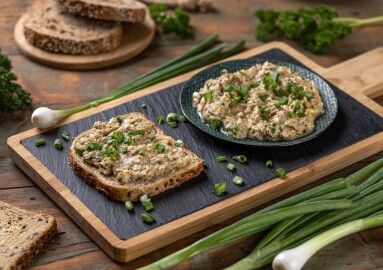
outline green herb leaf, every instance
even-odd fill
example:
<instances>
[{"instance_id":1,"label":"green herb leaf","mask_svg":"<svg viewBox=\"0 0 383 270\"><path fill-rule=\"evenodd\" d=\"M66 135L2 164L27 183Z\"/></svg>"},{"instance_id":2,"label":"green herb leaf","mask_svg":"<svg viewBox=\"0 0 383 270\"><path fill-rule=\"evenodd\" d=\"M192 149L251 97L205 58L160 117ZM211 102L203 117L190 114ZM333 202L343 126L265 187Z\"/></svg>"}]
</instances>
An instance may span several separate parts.
<instances>
[{"instance_id":1,"label":"green herb leaf","mask_svg":"<svg viewBox=\"0 0 383 270\"><path fill-rule=\"evenodd\" d=\"M289 99L286 97L282 97L278 100L277 105L279 107L283 105L286 105L287 104Z\"/></svg>"},{"instance_id":2,"label":"green herb leaf","mask_svg":"<svg viewBox=\"0 0 383 270\"><path fill-rule=\"evenodd\" d=\"M206 101L210 100L212 97L212 91L205 93L202 95L205 100Z\"/></svg>"},{"instance_id":3,"label":"green herb leaf","mask_svg":"<svg viewBox=\"0 0 383 270\"><path fill-rule=\"evenodd\" d=\"M213 193L218 196L220 196L227 192L226 191L227 186L226 182L222 183L216 183L214 186L214 188Z\"/></svg>"},{"instance_id":4,"label":"green herb leaf","mask_svg":"<svg viewBox=\"0 0 383 270\"><path fill-rule=\"evenodd\" d=\"M185 123L189 121L188 120L185 116L181 115L179 115L179 120Z\"/></svg>"},{"instance_id":5,"label":"green herb leaf","mask_svg":"<svg viewBox=\"0 0 383 270\"><path fill-rule=\"evenodd\" d=\"M129 145L133 145L134 143L134 139L132 137L128 136L127 136L124 141L124 143L128 144Z\"/></svg>"},{"instance_id":6,"label":"green herb leaf","mask_svg":"<svg viewBox=\"0 0 383 270\"><path fill-rule=\"evenodd\" d=\"M227 169L231 172L235 171L236 170L236 166L234 164L230 163L227 165Z\"/></svg>"},{"instance_id":7,"label":"green herb leaf","mask_svg":"<svg viewBox=\"0 0 383 270\"><path fill-rule=\"evenodd\" d=\"M140 107L144 109L147 109L147 104L144 103L143 105L142 103Z\"/></svg>"},{"instance_id":8,"label":"green herb leaf","mask_svg":"<svg viewBox=\"0 0 383 270\"><path fill-rule=\"evenodd\" d=\"M257 88L260 84L260 82L256 81L254 81L250 83L250 86L253 88Z\"/></svg>"},{"instance_id":9,"label":"green herb leaf","mask_svg":"<svg viewBox=\"0 0 383 270\"><path fill-rule=\"evenodd\" d=\"M178 123L175 121L172 121L168 122L168 125L172 128L177 128L178 127Z\"/></svg>"},{"instance_id":10,"label":"green herb leaf","mask_svg":"<svg viewBox=\"0 0 383 270\"><path fill-rule=\"evenodd\" d=\"M155 221L155 217L152 215L147 213L143 213L143 215L142 213L140 217L141 219L141 220L147 223L151 223Z\"/></svg>"},{"instance_id":11,"label":"green herb leaf","mask_svg":"<svg viewBox=\"0 0 383 270\"><path fill-rule=\"evenodd\" d=\"M246 163L247 161L247 157L244 155L235 155L232 159L240 163Z\"/></svg>"},{"instance_id":12,"label":"green herb leaf","mask_svg":"<svg viewBox=\"0 0 383 270\"><path fill-rule=\"evenodd\" d=\"M144 150L140 150L139 153L139 155L144 156L146 155L146 152Z\"/></svg>"},{"instance_id":13,"label":"green herb leaf","mask_svg":"<svg viewBox=\"0 0 383 270\"><path fill-rule=\"evenodd\" d=\"M282 179L284 179L286 175L285 169L283 168L277 168L276 171L277 176Z\"/></svg>"},{"instance_id":14,"label":"green herb leaf","mask_svg":"<svg viewBox=\"0 0 383 270\"><path fill-rule=\"evenodd\" d=\"M273 166L273 161L271 160L267 160L266 163L266 167L268 168L272 168Z\"/></svg>"},{"instance_id":15,"label":"green herb leaf","mask_svg":"<svg viewBox=\"0 0 383 270\"><path fill-rule=\"evenodd\" d=\"M165 145L161 144L159 144L157 148L157 153L164 153L165 151Z\"/></svg>"},{"instance_id":16,"label":"green herb leaf","mask_svg":"<svg viewBox=\"0 0 383 270\"><path fill-rule=\"evenodd\" d=\"M273 82L278 82L278 77L279 79L280 72L276 70L275 70L272 72L271 79Z\"/></svg>"},{"instance_id":17,"label":"green herb leaf","mask_svg":"<svg viewBox=\"0 0 383 270\"><path fill-rule=\"evenodd\" d=\"M266 105L264 108L263 106L260 110L262 120L267 121L268 121L268 113L267 115L268 109Z\"/></svg>"},{"instance_id":18,"label":"green herb leaf","mask_svg":"<svg viewBox=\"0 0 383 270\"><path fill-rule=\"evenodd\" d=\"M233 179L234 184L241 186L244 185L244 181L242 177L238 176L235 176Z\"/></svg>"},{"instance_id":19,"label":"green herb leaf","mask_svg":"<svg viewBox=\"0 0 383 270\"><path fill-rule=\"evenodd\" d=\"M154 206L152 202L151 201L147 201L147 202L142 203L142 205L145 211L148 212L154 209Z\"/></svg>"},{"instance_id":20,"label":"green herb leaf","mask_svg":"<svg viewBox=\"0 0 383 270\"><path fill-rule=\"evenodd\" d=\"M65 131L63 131L61 135L61 136L65 141L69 141L70 140L70 136L69 132Z\"/></svg>"},{"instance_id":21,"label":"green herb leaf","mask_svg":"<svg viewBox=\"0 0 383 270\"><path fill-rule=\"evenodd\" d=\"M132 212L134 211L134 206L132 202L130 201L126 201L125 203L125 207L127 211Z\"/></svg>"},{"instance_id":22,"label":"green herb leaf","mask_svg":"<svg viewBox=\"0 0 383 270\"><path fill-rule=\"evenodd\" d=\"M117 115L116 119L119 125L120 125L120 127L123 122L123 120L118 116Z\"/></svg>"},{"instance_id":23,"label":"green herb leaf","mask_svg":"<svg viewBox=\"0 0 383 270\"><path fill-rule=\"evenodd\" d=\"M122 147L121 151L124 155L125 154L128 152L127 147Z\"/></svg>"},{"instance_id":24,"label":"green herb leaf","mask_svg":"<svg viewBox=\"0 0 383 270\"><path fill-rule=\"evenodd\" d=\"M140 196L140 200L141 204L145 203L146 202L150 202L151 200L151 198L146 194L144 194Z\"/></svg>"},{"instance_id":25,"label":"green herb leaf","mask_svg":"<svg viewBox=\"0 0 383 270\"><path fill-rule=\"evenodd\" d=\"M178 114L174 113L169 113L166 118L166 121L169 122L174 122L178 121Z\"/></svg>"},{"instance_id":26,"label":"green herb leaf","mask_svg":"<svg viewBox=\"0 0 383 270\"><path fill-rule=\"evenodd\" d=\"M203 160L203 166L207 167L205 166L207 166L206 160Z\"/></svg>"},{"instance_id":27,"label":"green herb leaf","mask_svg":"<svg viewBox=\"0 0 383 270\"><path fill-rule=\"evenodd\" d=\"M224 156L218 156L217 159L217 161L221 162L226 161L226 157Z\"/></svg>"},{"instance_id":28,"label":"green herb leaf","mask_svg":"<svg viewBox=\"0 0 383 270\"><path fill-rule=\"evenodd\" d=\"M312 92L308 91L305 92L305 98L306 96L307 100L310 100L314 98L314 94Z\"/></svg>"},{"instance_id":29,"label":"green herb leaf","mask_svg":"<svg viewBox=\"0 0 383 270\"><path fill-rule=\"evenodd\" d=\"M149 138L152 142L155 138L155 134L154 133L150 133L149 136Z\"/></svg>"},{"instance_id":30,"label":"green herb leaf","mask_svg":"<svg viewBox=\"0 0 383 270\"><path fill-rule=\"evenodd\" d=\"M219 120L214 119L214 120L211 121L210 127L214 129L218 129L221 128L222 124L223 123Z\"/></svg>"},{"instance_id":31,"label":"green herb leaf","mask_svg":"<svg viewBox=\"0 0 383 270\"><path fill-rule=\"evenodd\" d=\"M158 116L156 119L157 123L159 124L163 124L164 120L165 119L161 116Z\"/></svg>"},{"instance_id":32,"label":"green herb leaf","mask_svg":"<svg viewBox=\"0 0 383 270\"><path fill-rule=\"evenodd\" d=\"M129 132L130 137L131 136L134 136L145 135L145 130L136 130Z\"/></svg>"},{"instance_id":33,"label":"green herb leaf","mask_svg":"<svg viewBox=\"0 0 383 270\"><path fill-rule=\"evenodd\" d=\"M261 93L258 93L258 95L259 99L263 102L265 102L267 98L267 96Z\"/></svg>"},{"instance_id":34,"label":"green herb leaf","mask_svg":"<svg viewBox=\"0 0 383 270\"><path fill-rule=\"evenodd\" d=\"M60 139L56 139L54 142L54 145L55 149L60 150L62 150L63 146L62 145L62 141Z\"/></svg>"},{"instance_id":35,"label":"green herb leaf","mask_svg":"<svg viewBox=\"0 0 383 270\"><path fill-rule=\"evenodd\" d=\"M35 142L35 146L41 146L46 144L45 139L41 138L39 140L38 138Z\"/></svg>"},{"instance_id":36,"label":"green herb leaf","mask_svg":"<svg viewBox=\"0 0 383 270\"><path fill-rule=\"evenodd\" d=\"M238 130L238 126L233 124L230 124L227 128L227 130L233 133L233 134L237 134Z\"/></svg>"},{"instance_id":37,"label":"green herb leaf","mask_svg":"<svg viewBox=\"0 0 383 270\"><path fill-rule=\"evenodd\" d=\"M116 131L118 132L114 132L112 135L112 138L119 144L123 143L125 138L123 132L119 131Z\"/></svg>"},{"instance_id":38,"label":"green herb leaf","mask_svg":"<svg viewBox=\"0 0 383 270\"><path fill-rule=\"evenodd\" d=\"M102 145L96 142L90 142L89 146L88 147L89 149L94 151L97 150L99 151L102 150Z\"/></svg>"}]
</instances>

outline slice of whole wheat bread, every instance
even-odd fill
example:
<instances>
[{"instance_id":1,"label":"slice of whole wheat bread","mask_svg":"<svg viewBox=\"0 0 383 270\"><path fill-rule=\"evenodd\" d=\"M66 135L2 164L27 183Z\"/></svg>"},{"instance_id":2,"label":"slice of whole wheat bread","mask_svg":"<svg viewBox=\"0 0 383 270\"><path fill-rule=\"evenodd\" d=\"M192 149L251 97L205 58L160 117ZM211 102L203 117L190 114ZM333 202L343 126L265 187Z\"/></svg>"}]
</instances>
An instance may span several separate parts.
<instances>
[{"instance_id":1,"label":"slice of whole wheat bread","mask_svg":"<svg viewBox=\"0 0 383 270\"><path fill-rule=\"evenodd\" d=\"M119 201L138 201L140 196L144 194L154 196L168 189L178 186L200 174L203 170L203 160L189 150L185 148L183 144L166 135L141 113L129 113L112 119L107 122L96 122L93 128L80 134L75 138L69 151L70 164L76 173L89 185L111 199ZM121 143L117 145L119 156L111 158L102 153L108 146L116 131L124 134L125 140L131 133L144 130L146 134L134 136L134 144ZM95 151L89 148L91 143L96 143L104 146ZM113 162L111 170L107 171L107 163L103 161ZM164 147L163 152L159 150L161 143ZM81 153L78 149L86 149ZM125 146L126 152L122 153Z\"/></svg>"},{"instance_id":2,"label":"slice of whole wheat bread","mask_svg":"<svg viewBox=\"0 0 383 270\"><path fill-rule=\"evenodd\" d=\"M107 20L124 22L137 23L144 22L147 10L146 5L140 2L133 0L59 0L68 12L81 16L103 20Z\"/></svg>"},{"instance_id":3,"label":"slice of whole wheat bread","mask_svg":"<svg viewBox=\"0 0 383 270\"><path fill-rule=\"evenodd\" d=\"M79 55L87 55L96 54L113 50L120 45L122 37L122 27L119 23L99 21L85 18L80 18L66 12L64 8L56 0L45 0L32 6L28 9L24 25L24 34L29 43L44 50L60 53Z\"/></svg>"},{"instance_id":4,"label":"slice of whole wheat bread","mask_svg":"<svg viewBox=\"0 0 383 270\"><path fill-rule=\"evenodd\" d=\"M52 216L25 210L7 203L0 201L0 269L2 270L19 269L29 263L32 259L42 248L48 242L57 234L57 225L55 220Z\"/></svg>"}]
</instances>

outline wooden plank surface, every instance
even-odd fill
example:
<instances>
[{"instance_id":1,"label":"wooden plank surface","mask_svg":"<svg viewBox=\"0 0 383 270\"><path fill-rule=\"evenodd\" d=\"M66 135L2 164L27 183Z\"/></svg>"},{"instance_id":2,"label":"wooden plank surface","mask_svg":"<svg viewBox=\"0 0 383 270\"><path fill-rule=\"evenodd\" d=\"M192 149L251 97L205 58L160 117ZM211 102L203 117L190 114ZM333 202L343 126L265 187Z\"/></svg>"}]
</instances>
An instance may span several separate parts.
<instances>
[{"instance_id":1,"label":"wooden plank surface","mask_svg":"<svg viewBox=\"0 0 383 270\"><path fill-rule=\"evenodd\" d=\"M47 68L29 61L19 53L12 39L13 26L31 1L13 1L0 1L0 45L6 54L10 54L21 83L33 95L35 107L48 104L53 108L70 107L90 101L104 94L123 83L143 73L169 58L182 52L193 44L213 33L220 33L224 41L236 41L242 38L248 41L249 47L260 44L252 38L255 27L252 11L258 8L272 8L285 9L320 3L327 3L340 9L341 15L367 17L383 14L383 7L380 1L312 1L308 2L299 0L289 1L239 1L219 0L220 4L217 12L213 14L192 14L192 24L196 27L197 40L180 41L174 38L157 36L151 46L139 57L124 64L101 71L87 72L65 72ZM92 242L83 233L68 217L39 190L29 178L16 167L10 159L6 149L6 140L9 136L31 128L29 120L32 109L11 116L1 115L0 132L0 198L31 209L38 209L54 215L60 222L59 230L64 233L34 261L36 269L56 268L63 269L93 269L95 264L101 269L115 269L124 268L133 269L177 250L186 245L239 218L233 218L136 260L128 265L121 265L112 261ZM311 260L306 269L378 269L383 267L382 239L378 236L383 234L382 229L375 229L340 240L338 245L332 245ZM314 61L326 67L336 64L382 45L383 28L378 26L369 26L357 30L350 36L343 40L322 56L315 56L305 51L298 45L293 45ZM220 269L245 255L239 248L221 247L207 254L203 254L181 265L176 269ZM383 155L380 153L321 180L323 181L349 174ZM238 242L235 246L253 247L254 239ZM378 103L383 104L382 97L375 97ZM221 27L230 19L230 27Z\"/></svg>"}]
</instances>

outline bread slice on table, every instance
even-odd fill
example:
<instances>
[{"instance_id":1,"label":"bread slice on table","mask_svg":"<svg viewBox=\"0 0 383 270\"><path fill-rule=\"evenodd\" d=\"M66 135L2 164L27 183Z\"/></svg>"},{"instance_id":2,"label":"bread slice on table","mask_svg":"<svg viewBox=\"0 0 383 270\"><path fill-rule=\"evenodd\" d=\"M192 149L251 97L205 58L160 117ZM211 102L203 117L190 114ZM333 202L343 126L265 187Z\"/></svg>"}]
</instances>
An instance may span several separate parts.
<instances>
[{"instance_id":1,"label":"bread slice on table","mask_svg":"<svg viewBox=\"0 0 383 270\"><path fill-rule=\"evenodd\" d=\"M24 22L24 34L29 43L43 50L60 53L78 55L90 55L110 51L116 48L120 45L122 37L122 27L119 23L99 21L85 18L79 18L66 12L64 8L56 0L45 0L31 6L26 13L26 18Z\"/></svg>"},{"instance_id":2,"label":"bread slice on table","mask_svg":"<svg viewBox=\"0 0 383 270\"><path fill-rule=\"evenodd\" d=\"M81 16L102 20L107 20L124 22L137 23L144 22L147 10L146 5L140 2L133 0L106 0L108 1L100 0L59 0L68 12Z\"/></svg>"},{"instance_id":3,"label":"bread slice on table","mask_svg":"<svg viewBox=\"0 0 383 270\"><path fill-rule=\"evenodd\" d=\"M7 203L0 201L0 270L20 269L22 267L27 265L32 259L43 247L47 243L57 234L57 225L55 220L52 216L25 210Z\"/></svg>"},{"instance_id":4,"label":"bread slice on table","mask_svg":"<svg viewBox=\"0 0 383 270\"><path fill-rule=\"evenodd\" d=\"M109 198L118 201L138 201L140 196L144 194L153 196L171 188L178 186L200 174L203 170L203 160L185 147L182 141L177 141L165 134L142 114L133 112L113 118L106 122L97 121L90 130L82 133L75 138L69 151L69 158L71 167L87 184L96 189Z\"/></svg>"}]
</instances>

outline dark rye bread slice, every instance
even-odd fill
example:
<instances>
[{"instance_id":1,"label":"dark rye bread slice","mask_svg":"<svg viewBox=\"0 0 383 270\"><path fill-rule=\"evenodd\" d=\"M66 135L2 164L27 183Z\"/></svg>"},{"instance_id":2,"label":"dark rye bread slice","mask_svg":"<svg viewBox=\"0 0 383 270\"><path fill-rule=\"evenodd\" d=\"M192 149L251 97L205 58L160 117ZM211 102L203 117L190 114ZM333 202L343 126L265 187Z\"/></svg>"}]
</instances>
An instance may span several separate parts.
<instances>
[{"instance_id":1,"label":"dark rye bread slice","mask_svg":"<svg viewBox=\"0 0 383 270\"><path fill-rule=\"evenodd\" d=\"M78 55L90 55L110 51L116 48L120 45L122 37L122 27L119 23L111 22L106 22L83 18L79 18L66 12L64 8L56 0L45 0L40 3L36 3L28 9L24 25L24 34L29 43L43 50L60 53Z\"/></svg>"},{"instance_id":2,"label":"dark rye bread slice","mask_svg":"<svg viewBox=\"0 0 383 270\"><path fill-rule=\"evenodd\" d=\"M81 16L102 20L107 20L123 22L137 23L144 22L147 10L146 5L140 2L133 0L59 0L68 12Z\"/></svg>"},{"instance_id":3,"label":"dark rye bread slice","mask_svg":"<svg viewBox=\"0 0 383 270\"><path fill-rule=\"evenodd\" d=\"M75 138L69 151L69 159L70 165L76 173L90 186L94 188L110 199L120 201L138 201L141 195L146 194L150 196L154 196L164 191L177 186L199 175L203 170L203 160L199 158L196 154L185 148L182 142L176 141L172 138L164 134L162 130L157 127L141 113L128 113L117 118L113 118L107 122L96 122L93 128L80 134ZM89 149L90 142L96 142L102 145L102 141L109 141L113 133L118 132L123 132L126 141L127 135L135 130L144 130L145 134L134 137L135 141L133 145L129 145L122 143L118 145L119 157L114 158L113 168L111 174L105 174L103 165L96 165L94 161L87 162L90 156L97 158L97 154L107 159L104 152L103 156L100 152L92 150L81 152L84 149ZM127 169L127 173L128 177L124 178L126 182L119 181L116 173L117 169L124 171L123 166L132 170ZM164 143L165 149L164 153L159 153L158 146ZM127 147L127 153L123 154L121 150L123 147ZM131 173L136 166L140 166L134 173ZM150 139L150 134L154 134L154 138ZM159 161L164 166L158 165ZM104 149L108 143L105 143Z\"/></svg>"},{"instance_id":4,"label":"dark rye bread slice","mask_svg":"<svg viewBox=\"0 0 383 270\"><path fill-rule=\"evenodd\" d=\"M2 270L19 269L27 265L32 259L43 247L47 243L57 234L57 225L55 220L52 216L25 210L7 203L0 201L0 269Z\"/></svg>"}]
</instances>

